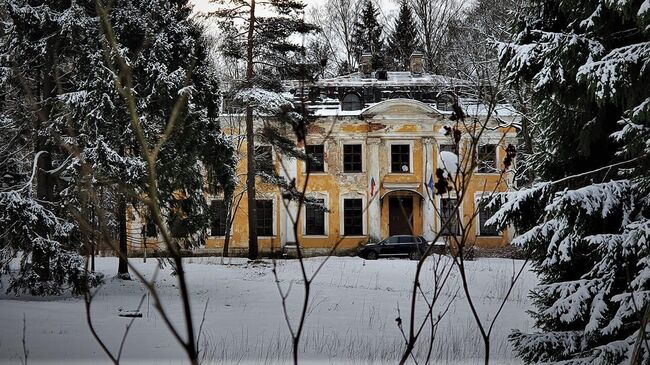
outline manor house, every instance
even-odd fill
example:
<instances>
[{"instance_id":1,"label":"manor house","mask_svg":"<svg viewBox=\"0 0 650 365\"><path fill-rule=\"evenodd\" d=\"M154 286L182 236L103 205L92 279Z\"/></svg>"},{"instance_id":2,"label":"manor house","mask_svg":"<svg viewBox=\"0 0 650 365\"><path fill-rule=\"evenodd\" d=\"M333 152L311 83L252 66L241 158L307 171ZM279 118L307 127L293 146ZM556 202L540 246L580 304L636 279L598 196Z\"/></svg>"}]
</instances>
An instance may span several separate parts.
<instances>
[{"instance_id":1,"label":"manor house","mask_svg":"<svg viewBox=\"0 0 650 365\"><path fill-rule=\"evenodd\" d=\"M307 195L317 204L308 204L298 211L297 202L285 200L277 187L257 180L257 219L260 251L289 248L299 241L306 250L323 251L337 244L339 249L352 249L367 241L378 241L391 235L408 234L420 235L431 241L459 233L457 222L442 226L453 212L451 208L457 204L454 192L437 195L434 187L439 167L449 171L455 162L453 157L469 151L459 152L447 130L455 125L453 105L457 96L466 116L466 125L475 120L485 127L475 151L480 162L472 174L458 218L472 227L468 240L480 247L497 247L509 244L510 233L484 224L489 212L480 209L477 200L484 194L508 190L512 177L505 164L506 146L516 144L517 114L507 105L497 105L493 109L471 100L472 85L465 81L427 73L423 68L422 55L415 52L411 58L410 71L397 72L373 70L369 55L362 55L359 72L316 82L303 92L311 95L310 109L316 120L310 126L305 144L301 147L319 162L308 163L277 154L271 146L257 146L256 152L265 156L271 163L266 166L301 188L308 176ZM235 200L230 246L234 251L247 249L248 240L246 195L242 192ZM218 213L205 237L205 250L219 252L223 245L227 222L223 198L217 194L208 196ZM148 247L156 247L160 240L154 226L148 228L141 216L132 214L130 224L131 247L142 250L142 239L146 240ZM245 186L245 143L239 171L243 190ZM300 92L299 86L287 84L294 96ZM464 134L460 146L469 145ZM293 220L299 225L296 235Z\"/></svg>"}]
</instances>

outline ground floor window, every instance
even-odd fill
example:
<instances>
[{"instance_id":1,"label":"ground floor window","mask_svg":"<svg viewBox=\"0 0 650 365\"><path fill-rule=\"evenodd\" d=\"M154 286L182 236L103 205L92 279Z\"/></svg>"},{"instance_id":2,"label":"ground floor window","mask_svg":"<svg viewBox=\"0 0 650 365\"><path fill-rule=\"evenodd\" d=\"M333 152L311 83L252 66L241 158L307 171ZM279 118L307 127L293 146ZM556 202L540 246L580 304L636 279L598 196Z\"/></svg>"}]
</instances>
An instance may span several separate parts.
<instances>
[{"instance_id":1,"label":"ground floor window","mask_svg":"<svg viewBox=\"0 0 650 365\"><path fill-rule=\"evenodd\" d=\"M226 229L227 223L227 213L225 204L223 200L213 200L211 203L211 236L225 236Z\"/></svg>"},{"instance_id":2,"label":"ground floor window","mask_svg":"<svg viewBox=\"0 0 650 365\"><path fill-rule=\"evenodd\" d=\"M496 209L492 208L488 208L483 204L479 204L479 212L478 216L479 224L479 236L499 236L500 233L495 225L485 225L485 223L490 217L496 213Z\"/></svg>"},{"instance_id":3,"label":"ground floor window","mask_svg":"<svg viewBox=\"0 0 650 365\"><path fill-rule=\"evenodd\" d=\"M147 215L146 217L146 221L145 230L146 237L152 238L153 237L157 237L157 227L155 221L151 215Z\"/></svg>"},{"instance_id":4,"label":"ground floor window","mask_svg":"<svg viewBox=\"0 0 650 365\"><path fill-rule=\"evenodd\" d=\"M325 211L324 206L325 202L324 199L315 199L313 202L306 206L305 211L305 235L325 235Z\"/></svg>"},{"instance_id":5,"label":"ground floor window","mask_svg":"<svg viewBox=\"0 0 650 365\"><path fill-rule=\"evenodd\" d=\"M458 216L459 218L459 210L456 209L457 203L457 198L441 198L440 203L440 223L441 235L445 236L458 235L460 234Z\"/></svg>"},{"instance_id":6,"label":"ground floor window","mask_svg":"<svg viewBox=\"0 0 650 365\"><path fill-rule=\"evenodd\" d=\"M359 198L357 199L344 199L343 203L344 203L343 211L344 213L344 220L343 235L363 235L363 200Z\"/></svg>"},{"instance_id":7,"label":"ground floor window","mask_svg":"<svg viewBox=\"0 0 650 365\"><path fill-rule=\"evenodd\" d=\"M273 236L273 200L256 200L257 226L257 236Z\"/></svg>"}]
</instances>

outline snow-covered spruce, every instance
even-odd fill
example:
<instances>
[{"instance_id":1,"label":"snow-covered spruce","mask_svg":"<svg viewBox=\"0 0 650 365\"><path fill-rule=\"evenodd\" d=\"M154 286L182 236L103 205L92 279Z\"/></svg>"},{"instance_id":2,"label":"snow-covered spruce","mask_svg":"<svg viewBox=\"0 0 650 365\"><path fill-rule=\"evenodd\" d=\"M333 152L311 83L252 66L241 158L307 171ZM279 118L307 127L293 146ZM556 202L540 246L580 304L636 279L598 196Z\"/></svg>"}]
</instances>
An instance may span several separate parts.
<instances>
[{"instance_id":1,"label":"snow-covered spruce","mask_svg":"<svg viewBox=\"0 0 650 365\"><path fill-rule=\"evenodd\" d=\"M639 341L641 331L649 332L650 328L641 328L641 318L650 301L650 280L648 262L650 251L650 162L650 124L649 111L650 53L648 49L650 22L644 1L556 2L534 1L519 22L515 42L501 44L500 53L511 80L533 86L534 121L543 133L535 137L533 154L529 165L534 167L537 184L518 192L504 194L493 202L501 207L491 220L500 224L513 223L521 234L513 242L529 249L540 277L540 284L531 293L535 307L532 312L538 331L531 333L515 332L510 336L516 352L526 363L587 364L650 363L650 352L645 341Z\"/></svg>"}]
</instances>

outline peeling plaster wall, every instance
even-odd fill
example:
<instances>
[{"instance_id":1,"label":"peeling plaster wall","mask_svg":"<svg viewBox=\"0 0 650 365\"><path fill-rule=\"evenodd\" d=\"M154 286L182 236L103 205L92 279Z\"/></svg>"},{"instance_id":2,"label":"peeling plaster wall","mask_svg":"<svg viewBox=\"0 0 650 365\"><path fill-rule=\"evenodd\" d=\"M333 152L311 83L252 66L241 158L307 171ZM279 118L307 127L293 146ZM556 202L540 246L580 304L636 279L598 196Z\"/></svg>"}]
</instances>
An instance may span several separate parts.
<instances>
[{"instance_id":1,"label":"peeling plaster wall","mask_svg":"<svg viewBox=\"0 0 650 365\"><path fill-rule=\"evenodd\" d=\"M385 185L409 185L419 194L406 192L413 197L413 234L422 235L425 223L439 230L440 222L436 215L435 222L423 222L423 206L429 194L426 185L430 177L425 175L425 163L430 162L434 172L437 167L439 145L451 142L442 132L442 126L451 124L446 116L426 113L410 105L395 104L363 118L356 116L321 117L308 128L307 144L324 144L325 172L309 174L307 194L326 199L329 211L326 215L326 236L304 236L304 208L298 218L298 240L304 248L329 248L336 244L339 249L350 249L368 241L368 235L371 224L367 210L364 215L364 236L342 238L341 233L342 219L342 196L362 197L367 204L389 192ZM259 237L259 246L262 251L281 248L287 236L287 219L281 196L277 188L257 180L257 199L273 199L275 234L271 237ZM232 228L230 247L245 249L248 245L247 199L245 193L239 204ZM512 177L506 176L499 182L499 174L481 174L475 173L471 181L467 197L474 197L479 191L505 191ZM411 171L407 173L390 173L390 147L391 143L411 143ZM362 143L363 173L343 173L342 145L348 142ZM501 147L497 149L497 161L501 169L505 155L505 145L516 142L516 129L509 127L500 127L486 133L486 141L498 142ZM510 235L507 231L497 237L481 237L477 235L477 220L473 219L469 240L481 247L500 247L508 244ZM389 235L389 218L388 195L380 203L380 225L381 239ZM370 179L367 168L374 158L378 164L379 179L376 183L377 196L370 197ZM240 177L240 188L235 194L240 193L245 184L246 164L246 147L244 143L237 172ZM301 161L292 160L296 165L296 183L300 190L306 180L305 164ZM474 199L464 199L462 206L463 222L469 222L475 208ZM205 249L217 249L223 247L224 237L207 237ZM369 139L379 141L377 156L369 156ZM424 138L432 142L431 155L425 156ZM281 156L274 156L276 171L282 175ZM435 209L439 210L439 198L433 197ZM138 226L143 218L128 223ZM219 199L219 197L208 195L208 199ZM140 230L130 228L129 232Z\"/></svg>"}]
</instances>

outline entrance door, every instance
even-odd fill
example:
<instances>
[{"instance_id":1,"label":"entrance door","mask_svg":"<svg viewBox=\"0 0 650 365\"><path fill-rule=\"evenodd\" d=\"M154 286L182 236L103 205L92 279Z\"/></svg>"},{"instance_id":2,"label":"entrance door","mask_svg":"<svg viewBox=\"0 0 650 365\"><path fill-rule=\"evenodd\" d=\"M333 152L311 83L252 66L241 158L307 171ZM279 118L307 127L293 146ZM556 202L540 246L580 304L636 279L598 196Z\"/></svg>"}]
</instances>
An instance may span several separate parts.
<instances>
[{"instance_id":1,"label":"entrance door","mask_svg":"<svg viewBox=\"0 0 650 365\"><path fill-rule=\"evenodd\" d=\"M406 196L402 197L389 197L389 235L412 235L413 213L413 200L412 196Z\"/></svg>"}]
</instances>

